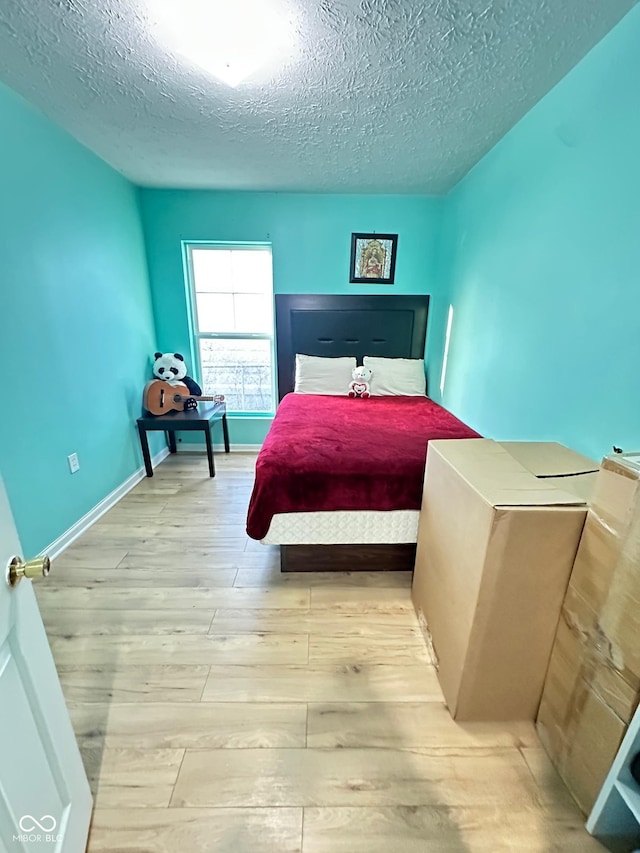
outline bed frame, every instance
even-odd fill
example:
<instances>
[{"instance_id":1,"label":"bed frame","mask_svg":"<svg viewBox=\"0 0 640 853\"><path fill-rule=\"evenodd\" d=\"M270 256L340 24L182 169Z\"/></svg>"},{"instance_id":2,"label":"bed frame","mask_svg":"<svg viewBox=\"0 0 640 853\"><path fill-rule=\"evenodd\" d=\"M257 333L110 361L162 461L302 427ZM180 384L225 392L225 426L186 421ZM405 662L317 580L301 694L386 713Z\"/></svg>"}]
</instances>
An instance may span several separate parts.
<instances>
[{"instance_id":1,"label":"bed frame","mask_svg":"<svg viewBox=\"0 0 640 853\"><path fill-rule=\"evenodd\" d=\"M280 400L294 389L295 353L328 357L355 356L359 365L365 355L404 358L424 358L430 296L290 294L278 294L275 298L275 316L278 371L278 394ZM281 571L346 571L413 570L416 544L373 545L369 544L317 545L311 543L303 545L281 545Z\"/></svg>"},{"instance_id":2,"label":"bed frame","mask_svg":"<svg viewBox=\"0 0 640 853\"><path fill-rule=\"evenodd\" d=\"M360 365L365 355L402 358L424 358L429 301L429 295L409 296L369 295L277 294L275 298L275 317L277 350L279 399L294 389L295 354L330 357L355 356Z\"/></svg>"}]
</instances>

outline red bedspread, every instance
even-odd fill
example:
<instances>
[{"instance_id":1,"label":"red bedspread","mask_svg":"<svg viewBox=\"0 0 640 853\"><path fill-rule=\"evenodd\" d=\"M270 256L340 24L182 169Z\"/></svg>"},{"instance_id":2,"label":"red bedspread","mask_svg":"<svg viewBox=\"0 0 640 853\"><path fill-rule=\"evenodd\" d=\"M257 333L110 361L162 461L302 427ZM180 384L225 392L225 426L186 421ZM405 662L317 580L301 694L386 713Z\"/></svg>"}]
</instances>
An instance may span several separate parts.
<instances>
[{"instance_id":1,"label":"red bedspread","mask_svg":"<svg viewBox=\"0 0 640 853\"><path fill-rule=\"evenodd\" d=\"M420 509L427 443L432 439L479 437L478 434L433 401L420 397L374 397L366 399L298 394L290 393L283 398L257 460L255 484L249 507L247 526L248 536L260 540L267 534L273 515L292 512L339 510L413 510Z\"/></svg>"}]
</instances>

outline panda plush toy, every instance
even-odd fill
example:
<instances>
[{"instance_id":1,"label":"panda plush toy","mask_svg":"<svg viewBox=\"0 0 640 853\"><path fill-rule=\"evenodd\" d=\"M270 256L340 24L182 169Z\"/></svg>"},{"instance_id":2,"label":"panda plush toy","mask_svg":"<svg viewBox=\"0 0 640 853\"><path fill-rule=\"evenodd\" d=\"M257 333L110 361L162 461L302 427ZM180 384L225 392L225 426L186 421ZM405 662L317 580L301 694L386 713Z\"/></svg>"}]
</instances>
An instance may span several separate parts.
<instances>
[{"instance_id":1,"label":"panda plush toy","mask_svg":"<svg viewBox=\"0 0 640 853\"><path fill-rule=\"evenodd\" d=\"M164 353L156 352L154 356L153 373L156 378L165 381L171 385L184 385L189 389L189 393L195 396L202 396L202 390L198 384L190 377L187 374L187 368L183 356L179 353ZM197 401L191 399L186 401L184 410L197 408Z\"/></svg>"}]
</instances>

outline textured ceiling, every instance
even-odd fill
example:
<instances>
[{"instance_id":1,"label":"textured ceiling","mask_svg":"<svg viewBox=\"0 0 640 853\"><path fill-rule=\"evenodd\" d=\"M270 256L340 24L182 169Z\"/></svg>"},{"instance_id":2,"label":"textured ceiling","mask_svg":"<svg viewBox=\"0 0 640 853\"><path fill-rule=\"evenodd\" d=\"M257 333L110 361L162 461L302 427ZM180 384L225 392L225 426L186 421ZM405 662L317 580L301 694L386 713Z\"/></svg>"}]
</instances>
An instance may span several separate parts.
<instances>
[{"instance_id":1,"label":"textured ceiling","mask_svg":"<svg viewBox=\"0 0 640 853\"><path fill-rule=\"evenodd\" d=\"M0 0L0 78L134 182L150 186L306 191L444 193L635 4L632 0L285 0L297 33L297 56L262 80L259 73L233 90L159 44L143 0Z\"/></svg>"}]
</instances>

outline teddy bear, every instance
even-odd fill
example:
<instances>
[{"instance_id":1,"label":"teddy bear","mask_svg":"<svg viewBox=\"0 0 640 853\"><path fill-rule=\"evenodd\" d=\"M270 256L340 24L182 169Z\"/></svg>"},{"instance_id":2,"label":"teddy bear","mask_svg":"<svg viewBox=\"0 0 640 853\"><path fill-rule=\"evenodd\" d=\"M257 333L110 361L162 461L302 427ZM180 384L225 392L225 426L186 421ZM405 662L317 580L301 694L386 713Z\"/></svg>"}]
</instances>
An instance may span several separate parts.
<instances>
[{"instance_id":1,"label":"teddy bear","mask_svg":"<svg viewBox=\"0 0 640 853\"><path fill-rule=\"evenodd\" d=\"M189 389L189 393L195 396L202 396L202 390L198 384L190 377L187 374L187 367L183 356L179 353L164 353L156 352L154 356L153 373L156 378L165 381L171 385L184 385ZM185 402L185 410L197 408L197 401L190 399Z\"/></svg>"},{"instance_id":2,"label":"teddy bear","mask_svg":"<svg viewBox=\"0 0 640 853\"><path fill-rule=\"evenodd\" d=\"M367 398L370 396L370 383L372 372L367 366L358 366L352 370L352 380L349 385L348 396L352 398L356 397Z\"/></svg>"}]
</instances>

